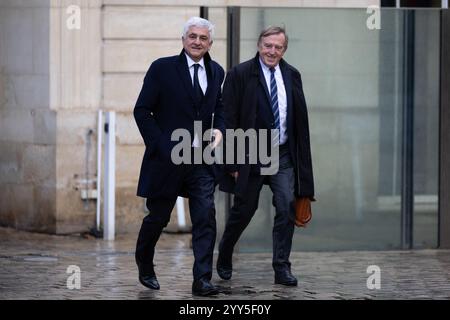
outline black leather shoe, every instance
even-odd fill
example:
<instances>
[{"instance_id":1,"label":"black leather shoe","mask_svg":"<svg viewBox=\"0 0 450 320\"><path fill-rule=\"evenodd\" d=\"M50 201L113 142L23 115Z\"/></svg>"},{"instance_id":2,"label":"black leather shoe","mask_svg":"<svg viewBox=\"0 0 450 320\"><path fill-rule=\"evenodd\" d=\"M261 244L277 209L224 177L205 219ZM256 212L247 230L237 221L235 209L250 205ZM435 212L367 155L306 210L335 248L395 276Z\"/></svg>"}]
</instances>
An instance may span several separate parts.
<instances>
[{"instance_id":1,"label":"black leather shoe","mask_svg":"<svg viewBox=\"0 0 450 320\"><path fill-rule=\"evenodd\" d=\"M231 279L232 275L232 264L230 263L225 263L222 259L218 258L216 267L219 277L224 280L227 280Z\"/></svg>"},{"instance_id":2,"label":"black leather shoe","mask_svg":"<svg viewBox=\"0 0 450 320\"><path fill-rule=\"evenodd\" d=\"M205 278L201 278L199 279L194 281L192 287L192 294L198 296L206 296L215 295L219 293L218 289L213 285L211 284L210 280L209 280Z\"/></svg>"},{"instance_id":3,"label":"black leather shoe","mask_svg":"<svg viewBox=\"0 0 450 320\"><path fill-rule=\"evenodd\" d=\"M275 284L279 284L287 286L297 286L298 282L295 276L293 276L291 272L287 270L286 271L276 272L275 273Z\"/></svg>"},{"instance_id":4,"label":"black leather shoe","mask_svg":"<svg viewBox=\"0 0 450 320\"><path fill-rule=\"evenodd\" d=\"M160 288L156 275L153 268L153 264L151 264L151 266L146 265L138 264L139 275L139 279L140 283L146 287L147 287L154 290L159 290Z\"/></svg>"},{"instance_id":5,"label":"black leather shoe","mask_svg":"<svg viewBox=\"0 0 450 320\"><path fill-rule=\"evenodd\" d=\"M160 288L156 275L140 275L139 278L140 283L146 287L147 287L154 290L159 290Z\"/></svg>"}]
</instances>

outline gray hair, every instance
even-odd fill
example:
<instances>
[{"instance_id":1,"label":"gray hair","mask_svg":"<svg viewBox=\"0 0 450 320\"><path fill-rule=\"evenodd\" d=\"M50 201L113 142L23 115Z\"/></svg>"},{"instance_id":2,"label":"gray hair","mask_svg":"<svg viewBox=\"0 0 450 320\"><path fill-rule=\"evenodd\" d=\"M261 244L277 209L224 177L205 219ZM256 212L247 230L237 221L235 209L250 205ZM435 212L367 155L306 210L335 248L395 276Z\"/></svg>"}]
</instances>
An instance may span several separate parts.
<instances>
[{"instance_id":1,"label":"gray hair","mask_svg":"<svg viewBox=\"0 0 450 320\"><path fill-rule=\"evenodd\" d=\"M284 27L276 26L270 26L261 31L261 32L259 36L257 44L258 46L261 44L262 38L264 38L273 35L280 34L284 34L285 40L284 47L284 51L286 51L288 47L288 41L289 41L287 33L286 35L286 30Z\"/></svg>"},{"instance_id":2,"label":"gray hair","mask_svg":"<svg viewBox=\"0 0 450 320\"><path fill-rule=\"evenodd\" d=\"M214 30L214 25L209 21L205 19L198 17L192 17L184 24L183 31L183 38L185 38L186 37L190 27L196 27L207 28L209 33L210 42L214 41L213 40Z\"/></svg>"}]
</instances>

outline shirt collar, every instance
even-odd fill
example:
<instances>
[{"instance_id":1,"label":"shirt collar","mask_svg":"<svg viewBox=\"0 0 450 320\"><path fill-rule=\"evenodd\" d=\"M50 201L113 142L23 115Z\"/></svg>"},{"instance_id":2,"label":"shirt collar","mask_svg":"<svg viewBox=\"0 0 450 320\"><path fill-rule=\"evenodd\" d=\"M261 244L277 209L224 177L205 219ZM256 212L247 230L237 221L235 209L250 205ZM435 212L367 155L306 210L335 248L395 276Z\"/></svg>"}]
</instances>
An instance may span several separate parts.
<instances>
[{"instance_id":1,"label":"shirt collar","mask_svg":"<svg viewBox=\"0 0 450 320\"><path fill-rule=\"evenodd\" d=\"M264 64L264 63L261 58L262 57L259 57L259 61L263 71L264 71L268 73L270 73L270 68ZM278 64L273 68L275 68L275 72L277 72L279 68L279 64Z\"/></svg>"},{"instance_id":2,"label":"shirt collar","mask_svg":"<svg viewBox=\"0 0 450 320\"><path fill-rule=\"evenodd\" d=\"M195 62L185 51L185 54L187 59L188 67L191 68L194 64L198 63L202 68L205 68L204 64L204 60L203 56L199 62Z\"/></svg>"}]
</instances>

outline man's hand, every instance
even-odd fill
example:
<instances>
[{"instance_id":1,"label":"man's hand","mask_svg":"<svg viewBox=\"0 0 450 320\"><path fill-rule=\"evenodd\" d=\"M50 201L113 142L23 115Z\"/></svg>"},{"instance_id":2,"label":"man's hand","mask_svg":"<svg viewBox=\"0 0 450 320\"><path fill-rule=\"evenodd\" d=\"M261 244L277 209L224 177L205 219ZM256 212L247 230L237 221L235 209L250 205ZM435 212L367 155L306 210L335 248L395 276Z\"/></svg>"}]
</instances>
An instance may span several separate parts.
<instances>
[{"instance_id":1,"label":"man's hand","mask_svg":"<svg viewBox=\"0 0 450 320\"><path fill-rule=\"evenodd\" d=\"M212 133L213 138L211 144L211 148L213 149L217 147L220 143L222 140L223 135L222 134L220 130L216 129L214 129Z\"/></svg>"}]
</instances>

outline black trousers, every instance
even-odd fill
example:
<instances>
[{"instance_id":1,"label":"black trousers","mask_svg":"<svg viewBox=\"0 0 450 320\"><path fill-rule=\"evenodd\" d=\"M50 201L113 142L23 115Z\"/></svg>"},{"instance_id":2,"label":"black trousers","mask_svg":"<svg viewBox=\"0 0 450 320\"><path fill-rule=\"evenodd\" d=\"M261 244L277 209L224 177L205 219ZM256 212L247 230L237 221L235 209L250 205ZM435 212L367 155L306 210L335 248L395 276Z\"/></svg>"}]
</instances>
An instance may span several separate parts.
<instances>
[{"instance_id":1,"label":"black trousers","mask_svg":"<svg viewBox=\"0 0 450 320\"><path fill-rule=\"evenodd\" d=\"M195 262L194 260L193 272L194 280L204 277L211 279L212 273L213 252L216 238L216 227L214 197L215 184L213 176L206 166L202 165L189 165L183 175L179 188L187 191L189 200L189 207L192 224L192 243ZM135 256L136 262L140 268L141 272L149 274L153 272L153 261L155 253L155 247L163 229L167 225L170 220L170 214L176 202L177 196L167 198L147 199L147 206L150 212L144 219L138 237Z\"/></svg>"},{"instance_id":2,"label":"black trousers","mask_svg":"<svg viewBox=\"0 0 450 320\"><path fill-rule=\"evenodd\" d=\"M273 204L276 210L274 221L272 237L273 241L273 255L272 264L275 272L279 271L290 270L291 265L289 259L292 245L292 241L295 225L295 198L294 191L295 175L287 145L279 148L280 155L279 170L277 174L270 176L263 176L256 174L250 175L244 196L240 197L235 196L233 205L230 210L229 215L219 247L219 257L222 264L231 264L234 247L243 232L251 220L258 206L260 192L264 183L268 183L273 194Z\"/></svg>"}]
</instances>

